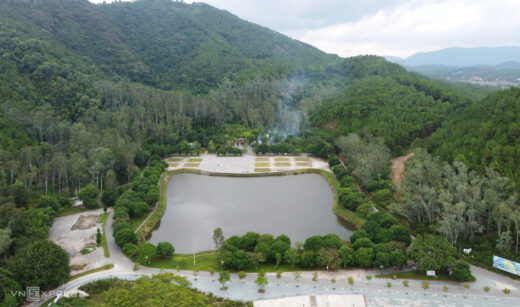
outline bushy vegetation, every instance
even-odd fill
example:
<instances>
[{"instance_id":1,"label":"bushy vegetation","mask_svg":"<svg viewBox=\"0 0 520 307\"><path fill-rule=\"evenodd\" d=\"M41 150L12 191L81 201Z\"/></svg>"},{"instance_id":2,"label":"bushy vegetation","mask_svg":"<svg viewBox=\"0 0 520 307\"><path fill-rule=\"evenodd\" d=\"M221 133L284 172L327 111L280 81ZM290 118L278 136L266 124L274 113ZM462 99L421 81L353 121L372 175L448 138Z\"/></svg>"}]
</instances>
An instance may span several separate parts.
<instances>
[{"instance_id":1,"label":"bushy vegetation","mask_svg":"<svg viewBox=\"0 0 520 307\"><path fill-rule=\"evenodd\" d=\"M398 221L390 215L383 213L377 213L368 215L368 221L362 229L354 233L351 238L351 243L334 234L330 234L323 236L314 236L307 238L303 244L296 243L293 248L290 240L286 235L281 235L275 238L271 235L249 232L241 236L233 236L227 239L219 252L225 266L235 270L244 270L252 267L258 269L259 265L266 263L270 263L276 266L283 263L293 268L298 267L308 269L312 268L331 269L358 266L364 267L395 266L402 266L406 265L407 258L405 250L411 240L408 230L404 227L396 225Z\"/></svg>"}]
</instances>

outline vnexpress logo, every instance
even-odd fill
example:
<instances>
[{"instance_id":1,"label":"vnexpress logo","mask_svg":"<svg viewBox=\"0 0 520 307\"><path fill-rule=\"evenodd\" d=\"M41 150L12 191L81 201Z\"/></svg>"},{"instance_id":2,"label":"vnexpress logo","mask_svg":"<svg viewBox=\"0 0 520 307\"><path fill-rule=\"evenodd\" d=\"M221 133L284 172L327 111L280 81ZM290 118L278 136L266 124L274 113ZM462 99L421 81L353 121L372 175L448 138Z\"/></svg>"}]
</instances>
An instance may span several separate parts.
<instances>
[{"instance_id":1,"label":"vnexpress logo","mask_svg":"<svg viewBox=\"0 0 520 307\"><path fill-rule=\"evenodd\" d=\"M30 302L31 301L39 301L40 297L40 288L38 287L27 287L26 290L26 301Z\"/></svg>"}]
</instances>

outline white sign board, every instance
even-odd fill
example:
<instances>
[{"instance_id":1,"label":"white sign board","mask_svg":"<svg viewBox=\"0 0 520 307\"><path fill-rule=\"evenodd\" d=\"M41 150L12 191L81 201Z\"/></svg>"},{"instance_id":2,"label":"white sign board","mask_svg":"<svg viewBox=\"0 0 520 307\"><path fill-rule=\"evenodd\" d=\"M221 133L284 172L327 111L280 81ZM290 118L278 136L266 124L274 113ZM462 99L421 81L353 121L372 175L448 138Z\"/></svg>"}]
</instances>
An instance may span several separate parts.
<instances>
[{"instance_id":1,"label":"white sign board","mask_svg":"<svg viewBox=\"0 0 520 307\"><path fill-rule=\"evenodd\" d=\"M427 271L426 274L428 276L436 276L435 271Z\"/></svg>"},{"instance_id":2,"label":"white sign board","mask_svg":"<svg viewBox=\"0 0 520 307\"><path fill-rule=\"evenodd\" d=\"M463 252L468 255L471 253L472 249L470 248L466 249L463 249Z\"/></svg>"}]
</instances>

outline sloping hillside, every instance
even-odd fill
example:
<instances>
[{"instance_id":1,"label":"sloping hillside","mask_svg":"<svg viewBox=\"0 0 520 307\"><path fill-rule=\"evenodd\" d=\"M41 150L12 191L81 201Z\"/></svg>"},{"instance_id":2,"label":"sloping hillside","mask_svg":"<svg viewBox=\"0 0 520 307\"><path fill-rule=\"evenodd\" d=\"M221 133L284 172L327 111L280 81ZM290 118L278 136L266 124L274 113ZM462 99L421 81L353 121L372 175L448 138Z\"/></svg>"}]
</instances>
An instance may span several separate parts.
<instances>
[{"instance_id":1,"label":"sloping hillside","mask_svg":"<svg viewBox=\"0 0 520 307\"><path fill-rule=\"evenodd\" d=\"M84 0L48 0L44 1L7 0L0 3L0 15L4 27L21 31L26 35L52 43L52 48L62 50L70 56L79 58L88 65L94 66L113 78L121 78L165 89L187 89L193 92L206 92L211 88L215 88L223 79L246 80L256 76L283 77L295 72L319 69L340 62L339 57L326 54L312 47L260 26L244 21L229 13L204 4L188 4L166 0L144 0L96 5Z\"/></svg>"}]
</instances>

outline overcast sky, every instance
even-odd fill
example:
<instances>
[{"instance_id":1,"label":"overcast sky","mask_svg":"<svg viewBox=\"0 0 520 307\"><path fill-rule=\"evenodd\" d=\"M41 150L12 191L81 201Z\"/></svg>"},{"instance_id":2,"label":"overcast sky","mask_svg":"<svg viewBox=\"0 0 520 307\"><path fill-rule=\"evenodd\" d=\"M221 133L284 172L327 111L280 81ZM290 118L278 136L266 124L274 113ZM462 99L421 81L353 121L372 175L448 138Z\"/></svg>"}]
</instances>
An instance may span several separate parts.
<instances>
[{"instance_id":1,"label":"overcast sky","mask_svg":"<svg viewBox=\"0 0 520 307\"><path fill-rule=\"evenodd\" d=\"M450 47L468 47L520 45L520 0L313 0L207 0L202 1L218 8L227 10L241 18L270 28L312 45L326 52L335 53L343 57L364 54L388 55L405 57L417 52L434 50ZM103 2L103 0L89 0L93 2Z\"/></svg>"}]
</instances>

